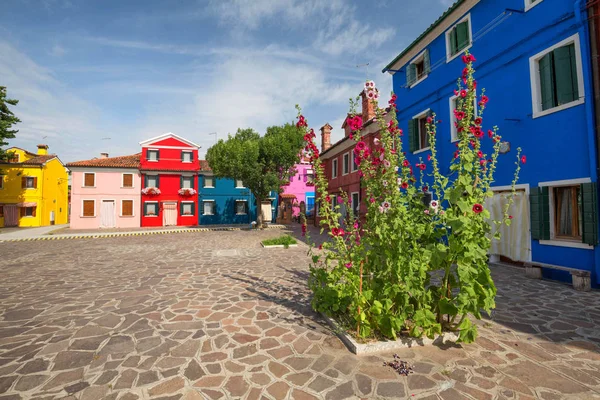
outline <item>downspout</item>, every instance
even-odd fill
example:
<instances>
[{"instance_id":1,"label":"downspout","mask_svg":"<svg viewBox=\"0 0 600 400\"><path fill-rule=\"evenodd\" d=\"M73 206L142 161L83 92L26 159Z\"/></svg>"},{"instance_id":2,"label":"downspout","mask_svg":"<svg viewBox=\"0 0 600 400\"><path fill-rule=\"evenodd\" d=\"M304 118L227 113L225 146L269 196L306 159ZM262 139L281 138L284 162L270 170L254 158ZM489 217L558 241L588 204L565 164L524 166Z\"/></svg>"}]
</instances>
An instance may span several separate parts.
<instances>
[{"instance_id":1,"label":"downspout","mask_svg":"<svg viewBox=\"0 0 600 400\"><path fill-rule=\"evenodd\" d=\"M582 6L582 0L574 0L574 13L579 33L582 58L582 68L585 94L587 98L584 103L586 114L588 145L590 176L592 182L597 182L598 178L598 170L597 155L599 154L598 141L596 137L595 113L594 99L598 94L594 89L596 84L592 85L593 76L590 70L591 65L584 60L589 60L593 63L597 60L591 57L591 51L589 47L589 29L584 9ZM595 259L594 271L596 283L600 283L600 248L595 245L594 252Z\"/></svg>"}]
</instances>

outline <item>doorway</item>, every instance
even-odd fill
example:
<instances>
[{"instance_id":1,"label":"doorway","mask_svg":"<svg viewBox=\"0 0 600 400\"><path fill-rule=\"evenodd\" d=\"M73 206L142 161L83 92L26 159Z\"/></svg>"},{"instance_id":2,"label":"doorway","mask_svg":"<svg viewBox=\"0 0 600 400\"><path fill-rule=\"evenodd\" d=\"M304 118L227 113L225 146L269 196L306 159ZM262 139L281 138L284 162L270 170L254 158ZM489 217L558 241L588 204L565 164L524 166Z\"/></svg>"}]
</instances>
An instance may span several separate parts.
<instances>
[{"instance_id":1,"label":"doorway","mask_svg":"<svg viewBox=\"0 0 600 400\"><path fill-rule=\"evenodd\" d=\"M18 226L18 219L19 213L18 209L16 205L5 205L3 206L4 214L4 226L7 227L13 227Z\"/></svg>"},{"instance_id":2,"label":"doorway","mask_svg":"<svg viewBox=\"0 0 600 400\"><path fill-rule=\"evenodd\" d=\"M100 213L100 228L113 228L116 226L115 207L115 200L102 200L102 203Z\"/></svg>"},{"instance_id":3,"label":"doorway","mask_svg":"<svg viewBox=\"0 0 600 400\"><path fill-rule=\"evenodd\" d=\"M163 226L177 226L177 202L164 202L163 205Z\"/></svg>"}]
</instances>

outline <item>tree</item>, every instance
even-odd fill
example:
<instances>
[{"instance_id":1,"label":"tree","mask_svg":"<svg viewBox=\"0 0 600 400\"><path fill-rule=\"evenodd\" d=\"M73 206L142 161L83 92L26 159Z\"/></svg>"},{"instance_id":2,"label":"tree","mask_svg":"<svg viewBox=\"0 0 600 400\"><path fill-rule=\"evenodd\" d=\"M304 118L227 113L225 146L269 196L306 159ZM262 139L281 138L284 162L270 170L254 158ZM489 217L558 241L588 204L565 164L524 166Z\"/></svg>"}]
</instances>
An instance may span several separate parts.
<instances>
[{"instance_id":1,"label":"tree","mask_svg":"<svg viewBox=\"0 0 600 400\"><path fill-rule=\"evenodd\" d=\"M268 198L270 191L280 191L283 182L289 178L289 172L298 161L303 144L303 134L295 125L287 124L281 126L274 126L267 128L266 134L262 137L252 129L239 129L234 136L229 135L227 140L220 139L217 144L208 149L206 158L216 177L242 180L244 184L254 195L257 205L257 222L259 226L263 225L263 217L261 207L262 201Z\"/></svg>"},{"instance_id":2,"label":"tree","mask_svg":"<svg viewBox=\"0 0 600 400\"><path fill-rule=\"evenodd\" d=\"M21 122L8 107L8 105L16 106L18 104L18 100L6 98L6 87L0 85L0 159L3 159L6 155L2 147L8 144L5 140L14 138L18 130L11 129L14 124Z\"/></svg>"}]
</instances>

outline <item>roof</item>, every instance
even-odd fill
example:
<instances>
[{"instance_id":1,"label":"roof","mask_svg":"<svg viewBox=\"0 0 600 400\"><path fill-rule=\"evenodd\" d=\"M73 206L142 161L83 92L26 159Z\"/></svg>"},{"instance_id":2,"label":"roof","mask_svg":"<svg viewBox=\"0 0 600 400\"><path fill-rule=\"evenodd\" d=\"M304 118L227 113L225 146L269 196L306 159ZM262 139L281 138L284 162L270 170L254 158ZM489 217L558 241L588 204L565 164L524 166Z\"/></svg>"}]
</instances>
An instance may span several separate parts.
<instances>
[{"instance_id":1,"label":"roof","mask_svg":"<svg viewBox=\"0 0 600 400\"><path fill-rule=\"evenodd\" d=\"M182 137L170 132L164 134L139 142L140 145L145 146L143 145L148 145L160 140L170 138L174 138L191 146L199 149L201 146Z\"/></svg>"},{"instance_id":2,"label":"roof","mask_svg":"<svg viewBox=\"0 0 600 400\"><path fill-rule=\"evenodd\" d=\"M200 164L200 171L212 171L212 170L209 165L207 160L199 160Z\"/></svg>"},{"instance_id":3,"label":"roof","mask_svg":"<svg viewBox=\"0 0 600 400\"><path fill-rule=\"evenodd\" d=\"M34 157L30 159L23 162L21 163L24 165L42 165L49 161L50 160L57 157L57 155L55 154L48 154L46 155L37 155Z\"/></svg>"},{"instance_id":4,"label":"roof","mask_svg":"<svg viewBox=\"0 0 600 400\"><path fill-rule=\"evenodd\" d=\"M414 47L429 33L434 29L443 21L460 5L467 0L457 0L451 5L449 9L445 11L442 15L408 46L386 66L382 71L384 73L391 69L394 64Z\"/></svg>"},{"instance_id":5,"label":"roof","mask_svg":"<svg viewBox=\"0 0 600 400\"><path fill-rule=\"evenodd\" d=\"M140 159L141 153L136 153L138 154L122 156L105 158L96 158L89 160L85 160L72 162L65 165L68 167L84 167L107 168L139 168L140 164Z\"/></svg>"},{"instance_id":6,"label":"roof","mask_svg":"<svg viewBox=\"0 0 600 400\"><path fill-rule=\"evenodd\" d=\"M37 154L26 150L22 148L14 146L7 149L6 152L9 152L16 149L20 150L29 155L36 156Z\"/></svg>"},{"instance_id":7,"label":"roof","mask_svg":"<svg viewBox=\"0 0 600 400\"><path fill-rule=\"evenodd\" d=\"M280 194L279 198L280 197L282 199L295 199L297 196L293 194Z\"/></svg>"}]
</instances>

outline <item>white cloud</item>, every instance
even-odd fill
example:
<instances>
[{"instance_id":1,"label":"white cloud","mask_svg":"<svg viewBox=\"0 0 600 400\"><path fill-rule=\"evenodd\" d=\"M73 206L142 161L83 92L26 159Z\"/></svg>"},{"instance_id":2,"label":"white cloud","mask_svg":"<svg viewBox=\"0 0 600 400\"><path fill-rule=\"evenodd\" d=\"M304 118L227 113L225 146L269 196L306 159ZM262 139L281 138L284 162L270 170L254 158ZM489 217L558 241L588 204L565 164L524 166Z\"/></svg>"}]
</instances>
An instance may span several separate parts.
<instances>
[{"instance_id":1,"label":"white cloud","mask_svg":"<svg viewBox=\"0 0 600 400\"><path fill-rule=\"evenodd\" d=\"M60 57L64 56L67 52L67 50L63 47L57 44L56 44L54 45L53 45L49 52L49 54L56 57Z\"/></svg>"}]
</instances>

